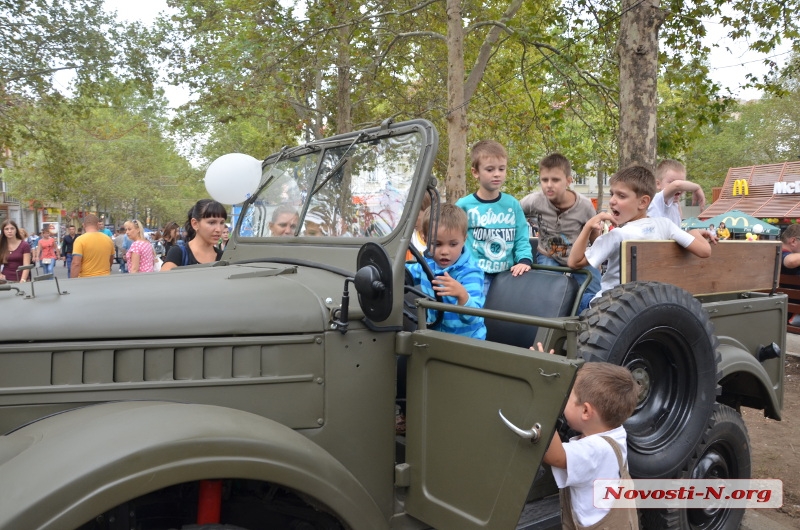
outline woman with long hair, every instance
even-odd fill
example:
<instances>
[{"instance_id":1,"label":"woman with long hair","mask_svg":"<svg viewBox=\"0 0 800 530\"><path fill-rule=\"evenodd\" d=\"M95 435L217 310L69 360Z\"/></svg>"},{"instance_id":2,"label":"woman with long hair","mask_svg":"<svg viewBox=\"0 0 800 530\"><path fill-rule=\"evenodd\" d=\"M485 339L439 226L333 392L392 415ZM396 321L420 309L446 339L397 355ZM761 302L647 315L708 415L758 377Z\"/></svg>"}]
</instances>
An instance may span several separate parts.
<instances>
[{"instance_id":1,"label":"woman with long hair","mask_svg":"<svg viewBox=\"0 0 800 530\"><path fill-rule=\"evenodd\" d=\"M167 254L161 269L163 272L181 266L216 262L220 259L222 252L216 246L222 234L223 227L226 226L227 212L224 206L219 202L209 199L201 199L188 212L187 221L184 226L186 245L174 245Z\"/></svg>"},{"instance_id":2,"label":"woman with long hair","mask_svg":"<svg viewBox=\"0 0 800 530\"><path fill-rule=\"evenodd\" d=\"M179 234L180 227L179 227L178 223L173 221L166 224L163 228L163 235L162 237L164 249L164 259L166 259L166 255L168 254L170 249L173 246L178 244Z\"/></svg>"},{"instance_id":3,"label":"woman with long hair","mask_svg":"<svg viewBox=\"0 0 800 530\"><path fill-rule=\"evenodd\" d=\"M4 280L12 282L27 282L30 273L30 270L17 271L18 267L25 265L30 265L32 261L32 253L29 244L25 241L19 228L15 221L9 219L2 223L2 235L0 235L0 263L3 267L0 276L0 280Z\"/></svg>"},{"instance_id":4,"label":"woman with long hair","mask_svg":"<svg viewBox=\"0 0 800 530\"><path fill-rule=\"evenodd\" d=\"M153 272L156 257L152 246L145 234L143 226L140 221L135 219L124 223L126 234L132 243L125 256L128 272L132 274L143 272Z\"/></svg>"}]
</instances>

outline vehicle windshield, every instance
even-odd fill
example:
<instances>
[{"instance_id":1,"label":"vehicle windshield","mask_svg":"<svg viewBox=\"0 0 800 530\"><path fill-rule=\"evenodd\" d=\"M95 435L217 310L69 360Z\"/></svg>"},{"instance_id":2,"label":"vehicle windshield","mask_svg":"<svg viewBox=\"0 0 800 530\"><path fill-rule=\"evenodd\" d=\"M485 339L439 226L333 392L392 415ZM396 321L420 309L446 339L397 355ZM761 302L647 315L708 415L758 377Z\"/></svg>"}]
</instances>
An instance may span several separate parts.
<instances>
[{"instance_id":1,"label":"vehicle windshield","mask_svg":"<svg viewBox=\"0 0 800 530\"><path fill-rule=\"evenodd\" d=\"M363 237L378 238L388 235L399 226L416 170L423 150L424 140L422 133L414 131L394 136L359 135L346 142L337 142L334 146L317 149L304 149L301 156L289 156L274 163L267 163L261 182L267 183L254 199L246 203L238 233L239 237L321 236L326 237Z\"/></svg>"}]
</instances>

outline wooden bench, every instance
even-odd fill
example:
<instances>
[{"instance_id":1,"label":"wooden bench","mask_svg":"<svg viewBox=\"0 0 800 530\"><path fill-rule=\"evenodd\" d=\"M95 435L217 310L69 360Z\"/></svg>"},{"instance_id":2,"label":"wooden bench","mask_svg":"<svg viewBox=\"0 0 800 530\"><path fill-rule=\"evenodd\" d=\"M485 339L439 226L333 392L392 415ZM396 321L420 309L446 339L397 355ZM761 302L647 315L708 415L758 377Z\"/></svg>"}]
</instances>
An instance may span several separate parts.
<instances>
[{"instance_id":1,"label":"wooden bench","mask_svg":"<svg viewBox=\"0 0 800 530\"><path fill-rule=\"evenodd\" d=\"M712 255L708 258L699 258L673 241L639 241L629 240L621 243L621 284L633 281L657 281L676 285L695 295L701 295L757 291L777 292L778 288L781 248L779 241L724 241L712 246Z\"/></svg>"},{"instance_id":2,"label":"wooden bench","mask_svg":"<svg viewBox=\"0 0 800 530\"><path fill-rule=\"evenodd\" d=\"M800 275L780 274L779 286L777 292L787 295L789 300L788 307L788 312L790 316L794 314L800 314ZM787 325L787 332L796 334L800 334L800 326Z\"/></svg>"}]
</instances>

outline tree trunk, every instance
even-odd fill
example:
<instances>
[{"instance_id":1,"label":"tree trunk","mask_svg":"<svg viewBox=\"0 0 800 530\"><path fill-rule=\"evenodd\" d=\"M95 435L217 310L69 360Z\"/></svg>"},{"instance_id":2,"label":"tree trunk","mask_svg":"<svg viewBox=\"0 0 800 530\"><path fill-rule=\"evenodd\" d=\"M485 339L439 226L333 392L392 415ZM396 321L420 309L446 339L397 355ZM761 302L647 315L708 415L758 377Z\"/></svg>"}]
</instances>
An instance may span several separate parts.
<instances>
[{"instance_id":1,"label":"tree trunk","mask_svg":"<svg viewBox=\"0 0 800 530\"><path fill-rule=\"evenodd\" d=\"M660 8L660 0L623 0L623 14L621 18L617 52L619 59L620 94L619 101L620 114L619 127L619 169L635 164L645 166L651 170L655 168L657 148L657 86L658 64L658 31L667 13Z\"/></svg>"},{"instance_id":2,"label":"tree trunk","mask_svg":"<svg viewBox=\"0 0 800 530\"><path fill-rule=\"evenodd\" d=\"M446 200L453 203L466 194L466 170L468 121L467 116L467 104L474 94L480 82L503 29L500 25L495 25L489 30L479 51L475 62L467 79L464 55L464 33L461 6L461 0L446 0L447 22L448 74L448 109L447 122L448 144L448 167L446 179ZM512 0L499 20L503 27L515 16L524 0Z\"/></svg>"},{"instance_id":3,"label":"tree trunk","mask_svg":"<svg viewBox=\"0 0 800 530\"><path fill-rule=\"evenodd\" d=\"M468 126L466 105L464 89L465 75L463 28L460 0L447 0L446 6L447 22L447 40L448 56L447 79L448 101L447 129L448 137L448 167L445 186L447 202L453 203L466 194L465 164L466 156L466 143Z\"/></svg>"},{"instance_id":4,"label":"tree trunk","mask_svg":"<svg viewBox=\"0 0 800 530\"><path fill-rule=\"evenodd\" d=\"M337 30L337 56L336 60L337 74L337 101L336 130L337 134L351 132L353 128L352 121L351 82L350 27L344 25Z\"/></svg>"}]
</instances>

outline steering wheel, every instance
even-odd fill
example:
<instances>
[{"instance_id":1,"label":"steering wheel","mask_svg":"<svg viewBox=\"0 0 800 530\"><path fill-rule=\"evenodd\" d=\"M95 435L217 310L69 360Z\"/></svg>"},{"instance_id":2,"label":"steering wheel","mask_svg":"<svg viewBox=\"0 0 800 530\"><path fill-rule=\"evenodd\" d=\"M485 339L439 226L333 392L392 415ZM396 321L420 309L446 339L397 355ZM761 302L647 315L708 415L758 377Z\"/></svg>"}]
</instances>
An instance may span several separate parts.
<instances>
[{"instance_id":1,"label":"steering wheel","mask_svg":"<svg viewBox=\"0 0 800 530\"><path fill-rule=\"evenodd\" d=\"M413 244L409 244L409 250L421 267L427 278L432 284L435 277L433 272L427 262L417 248ZM433 297L419 289L409 285L404 285L404 293L412 293L426 299L442 303L444 302L442 297L437 292ZM433 310L435 315L433 322L425 322L429 328L436 329L441 325L444 317L444 312L439 310ZM416 324L417 318L415 308L412 308L409 302L405 301L403 310L405 315Z\"/></svg>"}]
</instances>

